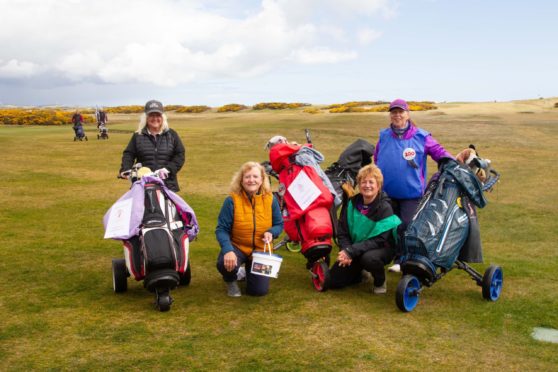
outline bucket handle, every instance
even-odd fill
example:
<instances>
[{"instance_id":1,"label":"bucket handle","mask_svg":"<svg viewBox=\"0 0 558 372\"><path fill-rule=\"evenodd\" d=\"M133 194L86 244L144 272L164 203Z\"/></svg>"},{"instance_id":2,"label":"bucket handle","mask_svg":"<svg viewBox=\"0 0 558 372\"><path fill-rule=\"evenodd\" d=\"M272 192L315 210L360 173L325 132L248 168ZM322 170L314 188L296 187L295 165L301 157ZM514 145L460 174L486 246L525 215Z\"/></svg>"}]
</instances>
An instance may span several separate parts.
<instances>
[{"instance_id":1,"label":"bucket handle","mask_svg":"<svg viewBox=\"0 0 558 372\"><path fill-rule=\"evenodd\" d=\"M272 255L272 251L273 249L271 243L272 242L264 242L264 248L263 253L265 253L267 248L268 252L269 250L269 255Z\"/></svg>"}]
</instances>

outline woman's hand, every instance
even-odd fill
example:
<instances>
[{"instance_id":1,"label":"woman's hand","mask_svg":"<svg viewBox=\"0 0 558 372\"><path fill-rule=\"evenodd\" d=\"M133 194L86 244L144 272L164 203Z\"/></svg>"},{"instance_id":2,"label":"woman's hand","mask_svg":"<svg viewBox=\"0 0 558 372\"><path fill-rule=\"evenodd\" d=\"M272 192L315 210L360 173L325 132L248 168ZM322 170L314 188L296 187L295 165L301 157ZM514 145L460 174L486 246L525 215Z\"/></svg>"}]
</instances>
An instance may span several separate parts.
<instances>
[{"instance_id":1,"label":"woman's hand","mask_svg":"<svg viewBox=\"0 0 558 372\"><path fill-rule=\"evenodd\" d=\"M263 243L271 243L273 240L273 236L271 232L264 232L262 240L265 242Z\"/></svg>"},{"instance_id":2,"label":"woman's hand","mask_svg":"<svg viewBox=\"0 0 558 372\"><path fill-rule=\"evenodd\" d=\"M226 270L230 272L234 270L237 265L237 257L234 251L230 251L224 255L224 265Z\"/></svg>"},{"instance_id":3,"label":"woman's hand","mask_svg":"<svg viewBox=\"0 0 558 372\"><path fill-rule=\"evenodd\" d=\"M339 266L343 267L351 265L352 259L345 251L346 250L341 250L338 255L337 261L339 262Z\"/></svg>"}]
</instances>

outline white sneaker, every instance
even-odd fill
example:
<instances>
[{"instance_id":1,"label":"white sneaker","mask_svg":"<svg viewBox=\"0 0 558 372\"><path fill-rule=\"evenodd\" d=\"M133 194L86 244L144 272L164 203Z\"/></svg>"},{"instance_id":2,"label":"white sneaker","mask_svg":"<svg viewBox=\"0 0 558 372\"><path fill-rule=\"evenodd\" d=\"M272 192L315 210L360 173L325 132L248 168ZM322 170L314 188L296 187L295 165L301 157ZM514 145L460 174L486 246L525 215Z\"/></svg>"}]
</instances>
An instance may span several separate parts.
<instances>
[{"instance_id":1,"label":"white sneaker","mask_svg":"<svg viewBox=\"0 0 558 372\"><path fill-rule=\"evenodd\" d=\"M380 286L376 287L375 285L373 288L373 293L376 294L386 294L387 292L387 284L386 286L387 280L384 280L384 283Z\"/></svg>"},{"instance_id":2,"label":"white sneaker","mask_svg":"<svg viewBox=\"0 0 558 372\"><path fill-rule=\"evenodd\" d=\"M244 281L246 277L246 271L244 266L240 266L238 269L237 274L237 281Z\"/></svg>"},{"instance_id":3,"label":"white sneaker","mask_svg":"<svg viewBox=\"0 0 558 372\"><path fill-rule=\"evenodd\" d=\"M241 292L239 287L236 281L232 281L234 282L227 282L227 295L230 297L241 297Z\"/></svg>"},{"instance_id":4,"label":"white sneaker","mask_svg":"<svg viewBox=\"0 0 558 372\"><path fill-rule=\"evenodd\" d=\"M389 270L387 271L391 272L400 273L401 271L401 269L400 264L395 264L393 265L387 269Z\"/></svg>"}]
</instances>

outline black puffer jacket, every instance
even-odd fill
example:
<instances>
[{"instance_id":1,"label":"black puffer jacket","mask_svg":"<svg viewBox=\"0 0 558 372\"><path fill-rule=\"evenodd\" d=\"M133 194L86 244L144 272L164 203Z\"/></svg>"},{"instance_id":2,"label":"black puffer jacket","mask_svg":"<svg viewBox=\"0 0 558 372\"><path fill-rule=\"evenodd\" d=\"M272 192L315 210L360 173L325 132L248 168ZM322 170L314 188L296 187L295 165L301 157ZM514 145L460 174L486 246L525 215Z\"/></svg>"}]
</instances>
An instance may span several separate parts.
<instances>
[{"instance_id":1,"label":"black puffer jacket","mask_svg":"<svg viewBox=\"0 0 558 372\"><path fill-rule=\"evenodd\" d=\"M147 128L144 128L140 134L135 132L123 153L120 173L131 168L135 162L141 163L143 167L148 167L153 171L157 170L161 168L166 168L170 172L169 177L164 181L168 188L174 191L179 191L179 186L177 180L177 173L182 167L185 161L185 148L178 134L174 130L169 129L158 135L154 136L148 133Z\"/></svg>"}]
</instances>

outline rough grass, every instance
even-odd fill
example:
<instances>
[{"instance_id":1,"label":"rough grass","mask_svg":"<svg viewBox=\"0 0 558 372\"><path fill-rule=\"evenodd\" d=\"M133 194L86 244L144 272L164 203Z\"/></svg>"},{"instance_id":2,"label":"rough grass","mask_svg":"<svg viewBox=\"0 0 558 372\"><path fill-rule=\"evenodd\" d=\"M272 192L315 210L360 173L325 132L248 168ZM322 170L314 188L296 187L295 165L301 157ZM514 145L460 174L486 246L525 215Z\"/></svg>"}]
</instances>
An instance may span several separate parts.
<instances>
[{"instance_id":1,"label":"rough grass","mask_svg":"<svg viewBox=\"0 0 558 372\"><path fill-rule=\"evenodd\" d=\"M179 131L187 148L187 163L180 174L181 194L196 210L202 229L198 240L191 244L192 285L173 291L175 302L168 314L153 310L151 296L140 284L129 280L129 292L116 296L112 291L110 259L123 256L118 242L103 240L102 215L129 185L116 179L121 153L137 123L134 115L112 115L109 141L97 141L95 127L86 126L89 142L73 142L72 127L0 127L3 166L0 198L0 360L3 370L49 369L58 370L296 370L478 370L554 370L558 362L558 345L538 342L529 337L534 326L558 327L555 275L557 266L556 243L558 238L555 177L558 168L554 157L558 134L558 113L537 100L532 102L476 104L441 104L437 111L412 114L414 119L455 154L471 142L502 174L502 181L489 197L490 204L480 212L485 264L474 265L481 273L491 263L503 265L505 280L503 295L496 304L483 301L480 289L464 272L454 271L423 293L415 311L404 315L395 306L394 295L399 276L388 273L388 295L373 296L367 283L344 290L316 293L311 287L303 255L282 251L284 261L279 279L273 280L268 297L229 299L214 264L218 249L213 233L216 218L232 174L246 160L265 160L264 144L271 135L282 134L293 140L304 141L304 128L310 128L316 148L325 153L327 167L347 145L359 136L375 143L378 131L386 124L386 114L307 115L300 110L284 112L172 114L170 124ZM527 106L532 115L521 115Z\"/></svg>"}]
</instances>

